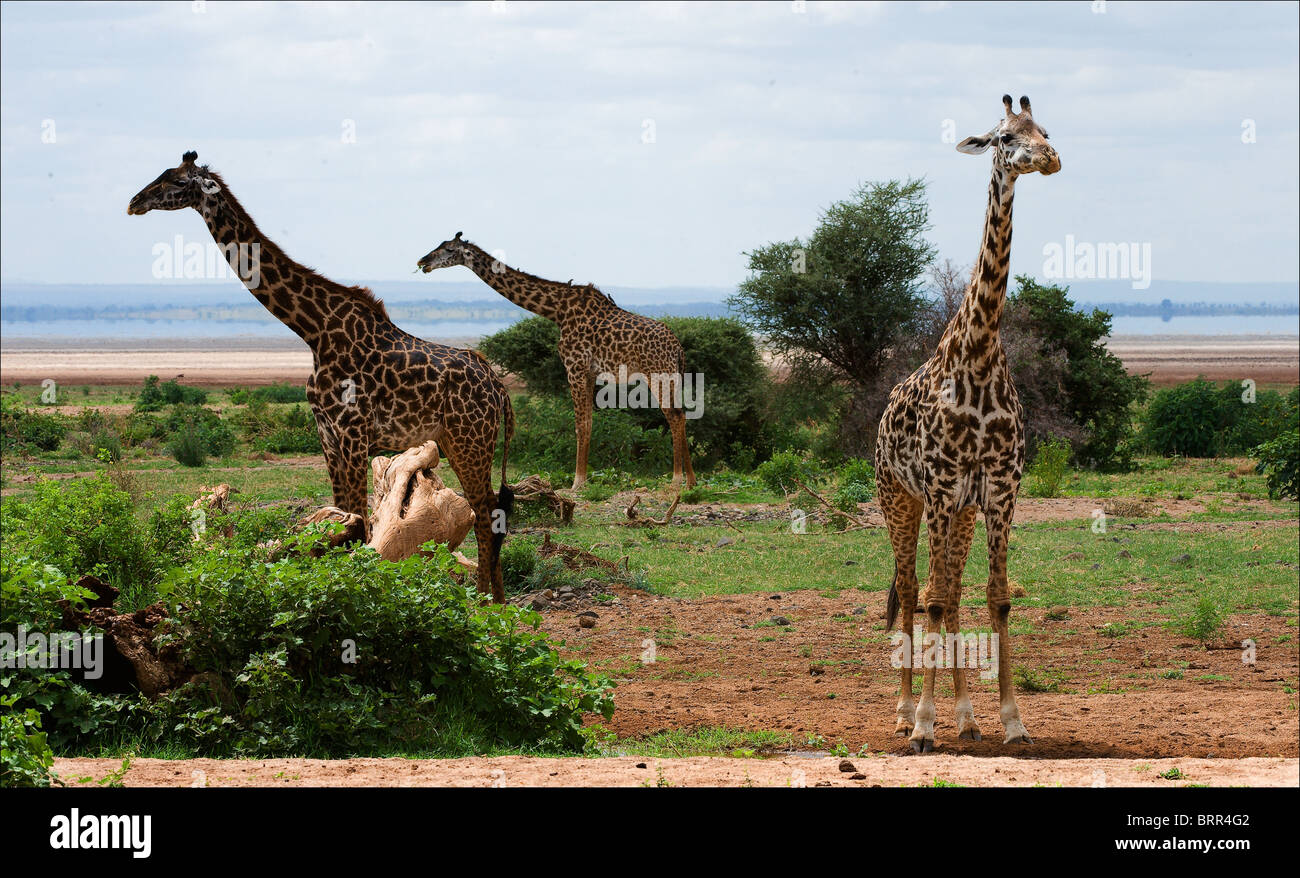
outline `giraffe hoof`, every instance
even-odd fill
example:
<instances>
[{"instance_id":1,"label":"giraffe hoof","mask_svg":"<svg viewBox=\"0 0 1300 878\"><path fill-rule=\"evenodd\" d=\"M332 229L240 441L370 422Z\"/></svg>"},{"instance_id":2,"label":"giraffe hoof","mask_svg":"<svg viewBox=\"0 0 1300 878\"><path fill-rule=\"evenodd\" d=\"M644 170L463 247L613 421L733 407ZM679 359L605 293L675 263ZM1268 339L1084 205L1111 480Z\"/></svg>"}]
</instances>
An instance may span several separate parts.
<instances>
[{"instance_id":1,"label":"giraffe hoof","mask_svg":"<svg viewBox=\"0 0 1300 878\"><path fill-rule=\"evenodd\" d=\"M912 751L917 754L928 753L934 751L934 740L931 738L913 738L910 742Z\"/></svg>"},{"instance_id":2,"label":"giraffe hoof","mask_svg":"<svg viewBox=\"0 0 1300 878\"><path fill-rule=\"evenodd\" d=\"M982 733L977 729L967 728L959 734L959 739L978 742L982 741Z\"/></svg>"},{"instance_id":3,"label":"giraffe hoof","mask_svg":"<svg viewBox=\"0 0 1300 878\"><path fill-rule=\"evenodd\" d=\"M1027 733L1023 732L1018 734L1008 734L1004 741L1004 744L1018 743L1027 745L1033 743L1031 738Z\"/></svg>"},{"instance_id":4,"label":"giraffe hoof","mask_svg":"<svg viewBox=\"0 0 1300 878\"><path fill-rule=\"evenodd\" d=\"M900 721L896 727L895 736L910 737L913 730L912 724Z\"/></svg>"}]
</instances>

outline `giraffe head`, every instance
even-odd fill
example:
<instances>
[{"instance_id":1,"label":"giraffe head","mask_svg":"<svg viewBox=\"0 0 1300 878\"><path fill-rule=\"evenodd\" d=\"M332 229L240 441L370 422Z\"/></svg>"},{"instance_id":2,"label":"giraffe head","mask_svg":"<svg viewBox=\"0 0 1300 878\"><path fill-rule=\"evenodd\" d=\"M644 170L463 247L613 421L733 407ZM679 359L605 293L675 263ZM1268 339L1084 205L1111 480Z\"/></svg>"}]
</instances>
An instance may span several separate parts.
<instances>
[{"instance_id":1,"label":"giraffe head","mask_svg":"<svg viewBox=\"0 0 1300 878\"><path fill-rule=\"evenodd\" d=\"M1005 116L987 135L967 137L957 145L957 151L974 155L983 153L991 147L995 147L995 162L1007 168L1015 175L1037 172L1047 175L1059 172L1061 165L1059 155L1047 141L1047 132L1033 120L1029 99L1023 95L1020 99L1021 113L1014 113L1011 95L1003 95Z\"/></svg>"},{"instance_id":2,"label":"giraffe head","mask_svg":"<svg viewBox=\"0 0 1300 878\"><path fill-rule=\"evenodd\" d=\"M196 166L197 154L194 150L183 154L182 163L174 168L166 170L131 199L128 208L128 215L141 215L153 210L175 210L190 207L198 208L204 194L211 194L219 184L205 167Z\"/></svg>"},{"instance_id":3,"label":"giraffe head","mask_svg":"<svg viewBox=\"0 0 1300 878\"><path fill-rule=\"evenodd\" d=\"M467 254L470 244L462 239L462 232L458 231L453 239L445 241L416 262L418 269L426 273L445 267L467 264Z\"/></svg>"}]
</instances>

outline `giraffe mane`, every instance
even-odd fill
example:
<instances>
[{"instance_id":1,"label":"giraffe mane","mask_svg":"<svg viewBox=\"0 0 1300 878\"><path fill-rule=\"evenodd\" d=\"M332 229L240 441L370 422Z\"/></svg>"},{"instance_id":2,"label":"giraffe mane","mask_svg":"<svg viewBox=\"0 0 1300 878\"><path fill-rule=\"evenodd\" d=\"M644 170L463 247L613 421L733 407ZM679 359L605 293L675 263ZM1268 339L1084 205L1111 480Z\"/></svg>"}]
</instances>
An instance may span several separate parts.
<instances>
[{"instance_id":1,"label":"giraffe mane","mask_svg":"<svg viewBox=\"0 0 1300 878\"><path fill-rule=\"evenodd\" d=\"M506 266L512 271L529 280L558 287L566 287L576 290L594 293L602 297L612 305L617 305L609 294L605 293L593 284L589 283L575 287L571 280L567 283L541 277L511 266ZM461 238L461 243L471 247L490 259L495 259L491 254L475 243L467 239Z\"/></svg>"},{"instance_id":2,"label":"giraffe mane","mask_svg":"<svg viewBox=\"0 0 1300 878\"><path fill-rule=\"evenodd\" d=\"M292 259L272 240L263 233L251 216L234 195L230 188L219 174L203 164L200 168L206 176L219 183L225 195L225 199L231 210L251 228L261 246L271 250L285 260L303 270L309 282L319 282L342 292L384 320L391 321L383 302L370 288L363 286L346 286L321 275L313 269Z\"/></svg>"}]
</instances>

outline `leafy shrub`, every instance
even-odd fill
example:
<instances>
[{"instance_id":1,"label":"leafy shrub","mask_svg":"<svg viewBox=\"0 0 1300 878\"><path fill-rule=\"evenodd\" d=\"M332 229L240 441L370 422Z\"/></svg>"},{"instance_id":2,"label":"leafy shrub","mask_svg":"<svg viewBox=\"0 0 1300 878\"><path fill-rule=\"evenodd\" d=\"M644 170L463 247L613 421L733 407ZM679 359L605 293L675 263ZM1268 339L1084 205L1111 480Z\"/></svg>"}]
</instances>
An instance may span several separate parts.
<instances>
[{"instance_id":1,"label":"leafy shrub","mask_svg":"<svg viewBox=\"0 0 1300 878\"><path fill-rule=\"evenodd\" d=\"M31 498L6 500L0 510L3 523L5 553L14 552L36 558L75 579L86 574L94 574L120 590L126 606L134 608L148 604L155 598L152 588L168 565L175 563L189 544L188 520L171 507L161 509L143 526L136 518L132 496L114 486L103 472L94 476L60 481L42 480L34 484Z\"/></svg>"},{"instance_id":2,"label":"leafy shrub","mask_svg":"<svg viewBox=\"0 0 1300 878\"><path fill-rule=\"evenodd\" d=\"M1253 454L1258 458L1257 471L1266 474L1269 496L1274 499L1284 499L1295 500L1300 499L1300 430L1292 429L1281 434L1276 438L1257 447Z\"/></svg>"},{"instance_id":3,"label":"leafy shrub","mask_svg":"<svg viewBox=\"0 0 1300 878\"><path fill-rule=\"evenodd\" d=\"M244 388L233 388L227 393L227 397L231 403L238 405L247 404L255 400L271 403L298 403L307 401L305 386L278 382L270 385L262 386L250 389Z\"/></svg>"},{"instance_id":4,"label":"leafy shrub","mask_svg":"<svg viewBox=\"0 0 1300 878\"><path fill-rule=\"evenodd\" d=\"M0 707L4 712L0 714L0 787L48 787L50 783L50 772L54 757L41 726L40 714L33 708L27 708L20 712L11 710L17 701L17 696L0 696Z\"/></svg>"},{"instance_id":5,"label":"leafy shrub","mask_svg":"<svg viewBox=\"0 0 1300 878\"><path fill-rule=\"evenodd\" d=\"M570 402L554 397L521 396L515 399L516 430L511 445L511 463L525 468L548 471L572 470L576 457L576 439L573 410ZM672 467L671 437L663 430L642 428L628 410L608 410L594 415L589 454L589 467L616 464L621 469L632 473L661 474ZM552 484L563 484L562 479Z\"/></svg>"},{"instance_id":6,"label":"leafy shrub","mask_svg":"<svg viewBox=\"0 0 1300 878\"><path fill-rule=\"evenodd\" d=\"M288 453L321 454L322 448L314 416L309 407L295 405L290 408L272 409L264 399L255 396L250 398L247 408L237 416L237 422L246 439L253 448L279 454Z\"/></svg>"},{"instance_id":7,"label":"leafy shrub","mask_svg":"<svg viewBox=\"0 0 1300 878\"><path fill-rule=\"evenodd\" d=\"M876 480L874 467L871 462L860 458L850 458L842 464L837 472L838 487L832 501L836 507L844 511L857 512L857 504L869 502L875 496Z\"/></svg>"},{"instance_id":8,"label":"leafy shrub","mask_svg":"<svg viewBox=\"0 0 1300 878\"><path fill-rule=\"evenodd\" d=\"M1297 412L1297 390L1285 398L1275 391L1264 390L1254 394L1253 400L1246 399L1243 387L1236 382L1227 382L1221 387L1199 376L1193 381L1160 390L1156 393L1143 418L1143 440L1149 449L1158 454L1194 457L1212 457L1224 454L1243 453L1300 425L1300 416Z\"/></svg>"},{"instance_id":9,"label":"leafy shrub","mask_svg":"<svg viewBox=\"0 0 1300 878\"><path fill-rule=\"evenodd\" d=\"M818 461L788 451L775 454L768 460L758 466L756 474L766 487L772 492L783 496L798 490L797 480L811 487L825 479L825 474Z\"/></svg>"},{"instance_id":10,"label":"leafy shrub","mask_svg":"<svg viewBox=\"0 0 1300 878\"><path fill-rule=\"evenodd\" d=\"M1188 616L1178 623L1177 630L1185 636L1205 643L1211 641L1221 632L1223 624L1223 613L1215 601L1210 596L1201 596Z\"/></svg>"},{"instance_id":11,"label":"leafy shrub","mask_svg":"<svg viewBox=\"0 0 1300 878\"><path fill-rule=\"evenodd\" d=\"M754 429L760 421L768 379L753 338L743 323L729 318L667 318L663 320L682 344L685 372L703 374L702 399L686 401L704 413L702 417L687 420L687 433L694 457L704 464L738 456L743 464L747 455L734 447L748 448L749 462L770 452L762 432ZM558 352L560 334L557 326L547 318L533 317L521 321L481 341L482 353L503 369L522 378L533 396L571 400L567 376ZM625 409L633 424L646 431L666 432L667 426L659 408ZM593 417L593 431L613 415L613 411L601 410Z\"/></svg>"},{"instance_id":12,"label":"leafy shrub","mask_svg":"<svg viewBox=\"0 0 1300 878\"><path fill-rule=\"evenodd\" d=\"M59 414L49 414L28 409L16 395L5 395L0 406L0 449L7 451L25 449L52 451L58 448L69 429L68 420Z\"/></svg>"},{"instance_id":13,"label":"leafy shrub","mask_svg":"<svg viewBox=\"0 0 1300 878\"><path fill-rule=\"evenodd\" d=\"M519 321L483 339L478 347L486 357L506 371L522 379L532 394L570 398L567 374L558 352L560 333L558 325L547 318L533 316Z\"/></svg>"},{"instance_id":14,"label":"leafy shrub","mask_svg":"<svg viewBox=\"0 0 1300 878\"><path fill-rule=\"evenodd\" d=\"M1025 472L1028 477L1028 492L1034 497L1059 497L1060 486L1068 470L1071 453L1071 446L1066 440L1056 437L1050 437L1038 444L1034 457Z\"/></svg>"},{"instance_id":15,"label":"leafy shrub","mask_svg":"<svg viewBox=\"0 0 1300 878\"><path fill-rule=\"evenodd\" d=\"M606 681L586 675L582 664L562 660L539 630L540 616L515 607L483 605L472 587L457 585L449 575L454 563L443 546L431 557L388 563L371 550L333 551L315 560L300 554L263 564L253 550L211 552L170 580L173 601L187 607L173 633L194 669L218 675L238 706L221 706L232 750L239 752L353 752L425 744L471 729L473 738L487 746L582 748L584 740L581 720L584 712L613 713ZM217 706L193 690L184 696L189 708ZM356 645L350 661L348 644Z\"/></svg>"},{"instance_id":16,"label":"leafy shrub","mask_svg":"<svg viewBox=\"0 0 1300 878\"><path fill-rule=\"evenodd\" d=\"M527 581L532 575L538 563L537 545L534 541L524 537L515 537L502 544L501 559L504 587L509 594L522 592Z\"/></svg>"},{"instance_id":17,"label":"leafy shrub","mask_svg":"<svg viewBox=\"0 0 1300 878\"><path fill-rule=\"evenodd\" d=\"M1077 451L1078 460L1094 463L1099 468L1126 467L1131 454L1133 408L1147 398L1149 383L1146 377L1128 374L1121 360L1107 349L1105 341L1111 330L1111 314L1095 308L1087 312L1078 309L1068 295L1068 287L1041 285L1028 276L1016 276L1017 288L1008 296L1007 311L1024 311L1023 324L1042 342L1043 353L1064 352L1066 369L1061 387L1068 412L1076 425L1083 428L1086 434ZM1049 390L1029 395L1049 398L1062 395Z\"/></svg>"},{"instance_id":18,"label":"leafy shrub","mask_svg":"<svg viewBox=\"0 0 1300 878\"><path fill-rule=\"evenodd\" d=\"M175 405L163 424L163 429L171 438L167 446L173 457L185 466L201 466L208 456L223 457L231 453L236 443L235 435L216 411L201 406L182 403Z\"/></svg>"}]
</instances>

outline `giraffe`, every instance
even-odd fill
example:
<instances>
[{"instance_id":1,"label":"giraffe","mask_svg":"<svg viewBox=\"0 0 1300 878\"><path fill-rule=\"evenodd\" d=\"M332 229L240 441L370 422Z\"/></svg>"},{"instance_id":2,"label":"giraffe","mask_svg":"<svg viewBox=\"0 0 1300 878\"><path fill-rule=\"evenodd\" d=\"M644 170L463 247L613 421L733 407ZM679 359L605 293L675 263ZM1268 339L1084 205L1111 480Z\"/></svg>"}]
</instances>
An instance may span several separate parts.
<instances>
[{"instance_id":1,"label":"giraffe","mask_svg":"<svg viewBox=\"0 0 1300 878\"><path fill-rule=\"evenodd\" d=\"M561 333L559 352L566 371L575 412L577 455L573 489L581 488L586 482L596 376L602 373L618 374L620 366L629 374L664 377L652 385L672 435L674 458L673 485L681 485L684 473L687 488L696 483L685 432L685 415L680 405L683 350L678 340L665 323L618 308L611 298L590 284L579 286L547 280L510 268L458 234L418 260L418 268L426 273L449 266L465 265L506 299L559 325Z\"/></svg>"},{"instance_id":2,"label":"giraffe","mask_svg":"<svg viewBox=\"0 0 1300 878\"><path fill-rule=\"evenodd\" d=\"M976 155L994 147L992 173L981 249L963 300L929 360L893 389L880 423L875 455L879 500L887 524L895 560L895 571L888 598L886 630L892 630L900 607L909 655L918 587L916 564L919 523L924 513L930 553L930 575L924 597L927 637L939 635L941 624L951 636L958 633L961 578L974 533L977 511L984 514L989 562L987 605L997 641L1000 716L1005 732L1004 744L1032 742L1019 714L1013 690L1009 625L1010 601L1006 563L1009 534L1026 454L1023 413L998 334L1008 279L1013 193L1016 177L1036 171L1046 176L1060 170L1060 158L1033 117L1028 99L1021 96L1018 115L1009 95L1002 97L1006 115L988 134L966 138L956 146L959 152ZM913 707L911 661L904 662L895 733L909 737L912 751L923 754L934 749L936 662L926 662L920 706ZM982 737L971 706L963 667L953 667L958 738L979 741Z\"/></svg>"},{"instance_id":3,"label":"giraffe","mask_svg":"<svg viewBox=\"0 0 1300 878\"><path fill-rule=\"evenodd\" d=\"M506 388L480 353L427 342L394 326L382 302L367 288L343 286L294 261L261 232L218 174L197 163L197 152L188 151L179 166L166 170L131 199L127 213L138 216L153 210L196 209L251 295L312 348L314 366L306 388L332 483L334 504L347 512L367 517L367 482L370 455L386 451L403 451L434 439L447 458L474 510L479 560L478 589L504 603L500 550L513 497L505 482L506 460L515 419ZM499 424L505 424L500 495L491 492L491 473Z\"/></svg>"}]
</instances>

